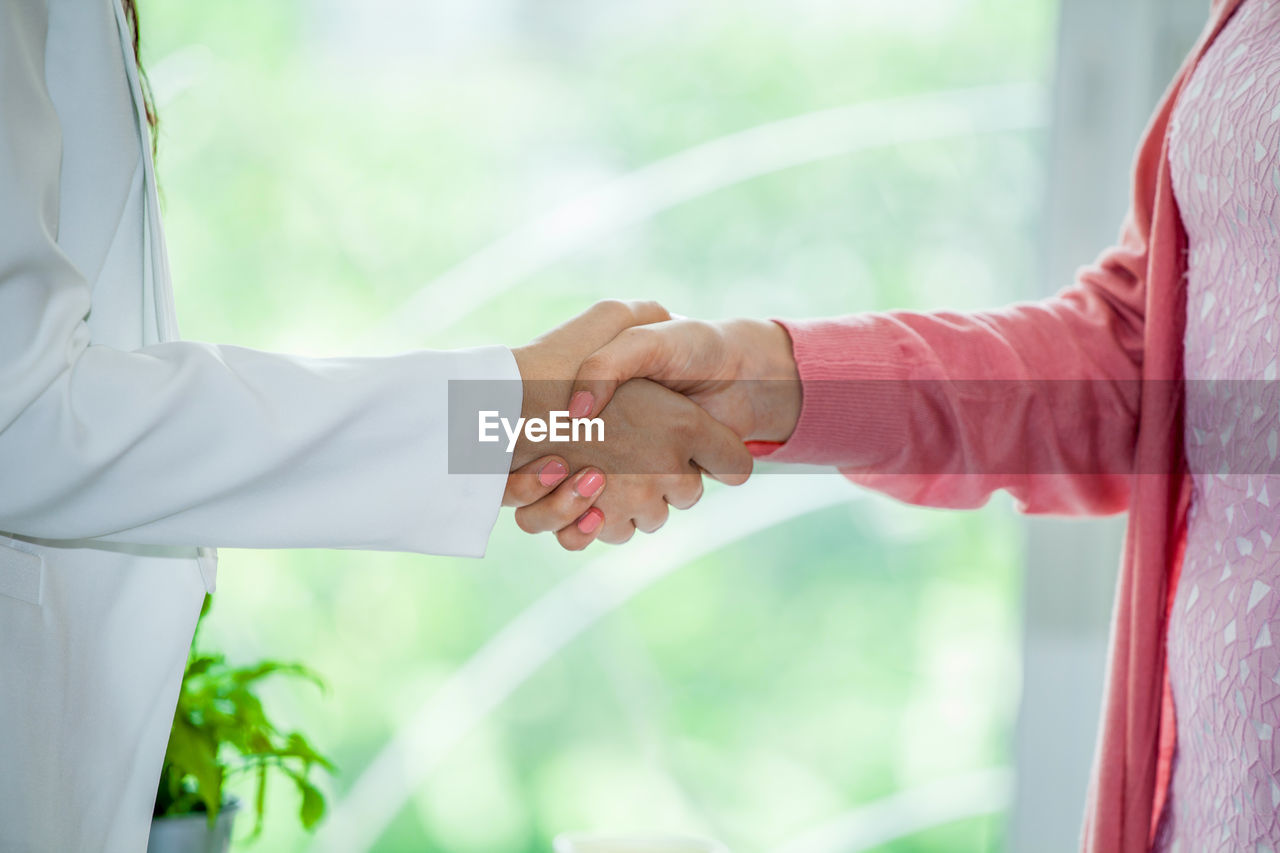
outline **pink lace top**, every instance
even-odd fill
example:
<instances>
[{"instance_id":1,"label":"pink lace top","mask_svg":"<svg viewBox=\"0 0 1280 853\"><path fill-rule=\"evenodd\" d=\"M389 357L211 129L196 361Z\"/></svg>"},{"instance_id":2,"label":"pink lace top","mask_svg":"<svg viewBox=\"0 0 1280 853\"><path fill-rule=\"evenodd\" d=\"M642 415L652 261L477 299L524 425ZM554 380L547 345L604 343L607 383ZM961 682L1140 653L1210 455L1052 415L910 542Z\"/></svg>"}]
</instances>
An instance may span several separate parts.
<instances>
[{"instance_id":1,"label":"pink lace top","mask_svg":"<svg viewBox=\"0 0 1280 853\"><path fill-rule=\"evenodd\" d=\"M1193 481L1186 557L1169 630L1169 665L1178 727L1170 795L1155 846L1159 851L1280 851L1280 617L1280 467L1276 463L1280 428L1280 396L1275 390L1280 349L1280 21L1280 0L1245 0L1195 71L1176 108L1169 132L1172 184L1189 238L1188 313L1184 360L1187 381L1186 450Z\"/></svg>"}]
</instances>

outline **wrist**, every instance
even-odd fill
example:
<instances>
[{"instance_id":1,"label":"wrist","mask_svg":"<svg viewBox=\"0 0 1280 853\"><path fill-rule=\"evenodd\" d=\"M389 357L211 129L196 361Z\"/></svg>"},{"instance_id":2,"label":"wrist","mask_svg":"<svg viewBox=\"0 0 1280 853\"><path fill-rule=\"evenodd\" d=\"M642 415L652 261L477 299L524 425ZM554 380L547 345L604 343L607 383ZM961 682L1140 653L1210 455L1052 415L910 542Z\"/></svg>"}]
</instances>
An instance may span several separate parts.
<instances>
[{"instance_id":1,"label":"wrist","mask_svg":"<svg viewBox=\"0 0 1280 853\"><path fill-rule=\"evenodd\" d=\"M547 419L551 410L563 408L563 401L568 395L572 381L573 370L535 343L511 349L522 381L523 393L520 416L525 419L536 418ZM520 430L513 450L512 469L519 467L547 452L545 448L529 442L524 430Z\"/></svg>"},{"instance_id":2,"label":"wrist","mask_svg":"<svg viewBox=\"0 0 1280 853\"><path fill-rule=\"evenodd\" d=\"M736 376L750 382L749 395L752 402L754 427L747 440L784 442L792 435L799 418L803 396L799 372L790 336L784 327L770 320L742 320L733 322L726 331L735 342L734 348L739 355L740 361Z\"/></svg>"}]
</instances>

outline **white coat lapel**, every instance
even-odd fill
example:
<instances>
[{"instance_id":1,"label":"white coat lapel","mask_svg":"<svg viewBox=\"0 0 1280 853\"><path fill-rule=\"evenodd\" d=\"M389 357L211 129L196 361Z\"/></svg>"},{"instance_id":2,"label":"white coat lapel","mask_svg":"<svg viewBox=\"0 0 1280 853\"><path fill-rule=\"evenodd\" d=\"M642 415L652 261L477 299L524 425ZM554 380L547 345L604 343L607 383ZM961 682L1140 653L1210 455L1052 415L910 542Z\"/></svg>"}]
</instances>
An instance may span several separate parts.
<instances>
[{"instance_id":1,"label":"white coat lapel","mask_svg":"<svg viewBox=\"0 0 1280 853\"><path fill-rule=\"evenodd\" d=\"M144 317L143 328L146 344L177 340L179 335L166 247L159 207L158 188L153 159L148 146L150 135L140 79L133 51L130 30L121 5L113 0L122 51L132 97L139 143L142 148L144 221L143 226L143 305ZM216 584L217 552L212 548L200 547L198 551L199 568L207 592L213 593Z\"/></svg>"}]
</instances>

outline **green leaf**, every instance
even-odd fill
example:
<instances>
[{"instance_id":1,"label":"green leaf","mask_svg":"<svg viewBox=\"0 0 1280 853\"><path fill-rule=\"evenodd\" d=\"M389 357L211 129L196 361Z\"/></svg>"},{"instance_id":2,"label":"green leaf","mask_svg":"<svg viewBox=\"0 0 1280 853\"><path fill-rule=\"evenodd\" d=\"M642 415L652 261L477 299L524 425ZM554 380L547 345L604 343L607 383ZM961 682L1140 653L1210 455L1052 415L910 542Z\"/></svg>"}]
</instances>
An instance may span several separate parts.
<instances>
[{"instance_id":1,"label":"green leaf","mask_svg":"<svg viewBox=\"0 0 1280 853\"><path fill-rule=\"evenodd\" d=\"M245 667L230 667L222 654L197 652L194 647L188 657L156 798L156 814L184 814L205 810L212 825L222 806L227 777L243 773L253 773L255 824L251 838L256 838L263 830L268 776L278 771L292 778L302 797L299 819L310 830L322 818L326 808L325 798L307 777L315 764L332 773L335 767L299 732L282 733L272 722L255 691L257 684L271 675L283 675L313 682L323 689L325 685L316 673L301 664L267 660ZM201 614L208 611L208 598Z\"/></svg>"},{"instance_id":2,"label":"green leaf","mask_svg":"<svg viewBox=\"0 0 1280 853\"><path fill-rule=\"evenodd\" d=\"M192 658L186 669L186 678L192 678L201 675L206 672L213 666L221 662L217 657L206 656Z\"/></svg>"},{"instance_id":3,"label":"green leaf","mask_svg":"<svg viewBox=\"0 0 1280 853\"><path fill-rule=\"evenodd\" d=\"M308 765L317 764L330 772L336 772L336 768L330 760L316 751L302 734L297 732L291 732L286 739L286 746L282 753L300 758Z\"/></svg>"},{"instance_id":4,"label":"green leaf","mask_svg":"<svg viewBox=\"0 0 1280 853\"><path fill-rule=\"evenodd\" d=\"M261 834L264 822L268 764L263 763L258 766L257 777L257 785L255 795L255 825L249 839L255 839Z\"/></svg>"},{"instance_id":5,"label":"green leaf","mask_svg":"<svg viewBox=\"0 0 1280 853\"><path fill-rule=\"evenodd\" d=\"M222 794L223 768L218 761L216 740L182 718L177 718L172 728L166 761L172 767L170 778L177 777L179 781L190 776L195 782L195 792L208 810L211 822L215 818L221 805Z\"/></svg>"},{"instance_id":6,"label":"green leaf","mask_svg":"<svg viewBox=\"0 0 1280 853\"><path fill-rule=\"evenodd\" d=\"M304 779L298 781L298 787L302 798L299 816L305 829L311 832L323 817L326 811L326 802L322 793L311 783Z\"/></svg>"},{"instance_id":7,"label":"green leaf","mask_svg":"<svg viewBox=\"0 0 1280 853\"><path fill-rule=\"evenodd\" d=\"M254 682L273 675L286 675L310 681L323 690L325 686L323 679L311 669L299 663L264 660L253 666L239 669L234 672L233 678L237 683L244 684Z\"/></svg>"}]
</instances>

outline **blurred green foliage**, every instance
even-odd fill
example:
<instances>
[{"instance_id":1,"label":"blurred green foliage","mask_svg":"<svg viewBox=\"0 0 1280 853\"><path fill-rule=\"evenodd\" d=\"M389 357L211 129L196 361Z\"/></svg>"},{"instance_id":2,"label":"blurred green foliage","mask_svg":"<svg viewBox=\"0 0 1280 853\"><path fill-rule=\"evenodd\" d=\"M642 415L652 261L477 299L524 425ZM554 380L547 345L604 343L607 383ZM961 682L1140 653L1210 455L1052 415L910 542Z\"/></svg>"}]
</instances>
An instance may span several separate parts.
<instances>
[{"instance_id":1,"label":"blurred green foliage","mask_svg":"<svg viewBox=\"0 0 1280 853\"><path fill-rule=\"evenodd\" d=\"M524 223L608 180L722 135L807 112L878 98L1003 82L1045 81L1050 66L1054 7L1043 0L935 0L905 5L866 0L709 0L636 4L599 0L482 0L461 4L391 0L282 0L253 4L144 0L144 54L161 95L160 171L181 322L187 337L312 354L351 353L356 341L422 286ZM955 773L1007 763L1017 688L1019 526L1002 498L978 513L944 514L870 498L775 525L682 568L588 631L528 681L453 752L377 840L376 851L545 851L558 830L645 827L715 834L741 853L766 850L868 800ZM807 164L725 188L620 231L536 273L438 334L385 341L385 348L522 342L602 296L657 298L686 315L808 316L887 308L979 308L1035 293L1042 137L1022 131L903 145ZM337 806L377 750L487 638L553 585L609 551L565 555L548 539L530 540L501 517L484 562L336 552L224 552L210 637L234 659L299 658L325 673L333 691L322 703L261 685L288 725L306 728L343 769L330 796ZM1000 815L931 830L885 848L890 853L998 849ZM311 841L284 809L267 817L263 845L273 851L305 851ZM668 526L697 527L697 507ZM768 475L742 488L769 490Z\"/></svg>"},{"instance_id":2,"label":"blurred green foliage","mask_svg":"<svg viewBox=\"0 0 1280 853\"><path fill-rule=\"evenodd\" d=\"M310 777L313 767L334 773L334 765L312 747L306 736L297 731L282 732L268 716L257 694L264 679L279 676L305 680L323 689L322 680L306 666L267 659L239 667L228 664L224 655L202 651L194 639L177 700L175 716L162 768L154 814L159 817L205 813L211 827L228 800L228 792L237 777L246 776L253 780L252 804L254 828L249 840L260 834L265 824L267 783L274 773L291 781L300 800L297 816L304 829L314 829L326 811L325 797ZM212 597L206 594L196 633L210 609Z\"/></svg>"}]
</instances>

